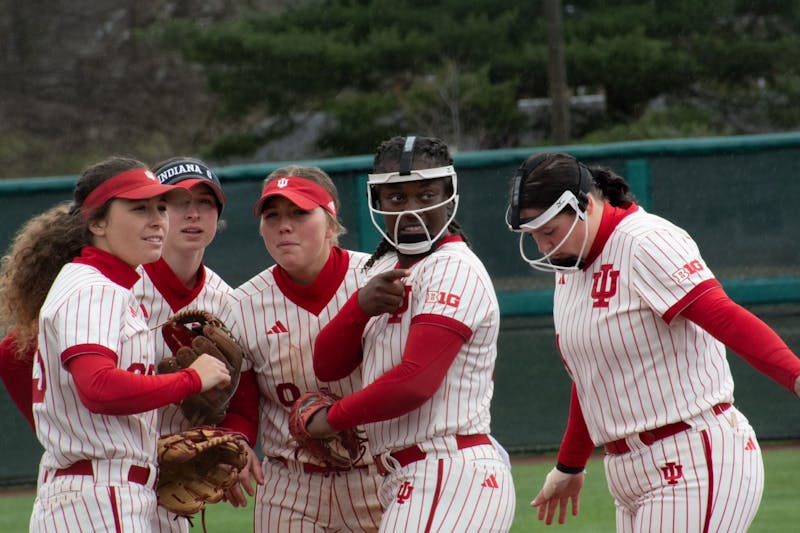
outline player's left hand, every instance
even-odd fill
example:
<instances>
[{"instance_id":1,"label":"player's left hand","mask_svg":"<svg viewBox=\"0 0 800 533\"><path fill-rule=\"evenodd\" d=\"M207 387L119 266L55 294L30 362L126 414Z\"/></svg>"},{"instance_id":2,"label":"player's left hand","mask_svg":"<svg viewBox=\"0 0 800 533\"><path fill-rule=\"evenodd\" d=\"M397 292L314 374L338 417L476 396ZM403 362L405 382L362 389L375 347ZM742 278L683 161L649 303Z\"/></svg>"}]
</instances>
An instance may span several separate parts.
<instances>
[{"instance_id":1,"label":"player's left hand","mask_svg":"<svg viewBox=\"0 0 800 533\"><path fill-rule=\"evenodd\" d=\"M547 525L551 525L556 511L559 510L558 523L563 525L566 519L567 505L571 502L572 515L577 516L579 509L579 495L584 483L585 471L578 474L567 474L553 468L546 477L544 485L530 505L538 508L538 520L544 520Z\"/></svg>"},{"instance_id":2,"label":"player's left hand","mask_svg":"<svg viewBox=\"0 0 800 533\"><path fill-rule=\"evenodd\" d=\"M247 453L247 465L239 472L238 483L226 491L225 498L233 507L247 507L247 499L244 494L245 492L252 497L255 495L255 490L253 485L253 481L262 486L264 481L262 468L257 456L250 446L244 443Z\"/></svg>"},{"instance_id":3,"label":"player's left hand","mask_svg":"<svg viewBox=\"0 0 800 533\"><path fill-rule=\"evenodd\" d=\"M306 427L309 434L315 438L326 440L334 436L337 432L329 425L327 418L327 409L321 409L314 414L310 419Z\"/></svg>"},{"instance_id":4,"label":"player's left hand","mask_svg":"<svg viewBox=\"0 0 800 533\"><path fill-rule=\"evenodd\" d=\"M799 377L795 380L794 387L794 392L799 398L800 396L800 376L797 376Z\"/></svg>"}]
</instances>

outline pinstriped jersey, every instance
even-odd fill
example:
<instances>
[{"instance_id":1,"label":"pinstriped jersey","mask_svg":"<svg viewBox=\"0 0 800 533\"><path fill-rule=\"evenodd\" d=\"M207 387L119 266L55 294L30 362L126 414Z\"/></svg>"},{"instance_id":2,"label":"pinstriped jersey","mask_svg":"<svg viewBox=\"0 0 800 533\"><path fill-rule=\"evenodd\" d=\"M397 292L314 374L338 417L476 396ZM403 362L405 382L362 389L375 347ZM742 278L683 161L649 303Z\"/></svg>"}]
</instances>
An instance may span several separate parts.
<instances>
[{"instance_id":1,"label":"pinstriped jersey","mask_svg":"<svg viewBox=\"0 0 800 533\"><path fill-rule=\"evenodd\" d=\"M554 317L558 345L568 371L575 383L591 439L597 445L695 416L718 403L732 401L733 383L723 344L695 324L678 315L704 289L699 285L716 286L713 274L701 257L697 245L684 230L661 218L634 207L611 231L599 254L584 270L568 275L556 274ZM606 204L603 217L606 222L614 209Z\"/></svg>"},{"instance_id":2,"label":"pinstriped jersey","mask_svg":"<svg viewBox=\"0 0 800 533\"><path fill-rule=\"evenodd\" d=\"M162 359L173 355L163 338L159 327L171 316L186 309L198 309L208 311L218 316L222 313L225 299L232 289L222 278L206 266L202 265L202 276L194 290L187 289L181 280L176 276L163 259L155 263L138 268L141 278L134 286L132 290L139 300L141 309L148 325L153 331L154 355L156 368ZM158 429L160 436L187 430L191 425L182 413L177 404L169 404L159 409Z\"/></svg>"},{"instance_id":3,"label":"pinstriped jersey","mask_svg":"<svg viewBox=\"0 0 800 533\"><path fill-rule=\"evenodd\" d=\"M80 460L98 458L127 460L140 465L151 465L156 453L156 410L121 417L91 413L81 401L70 374L64 367L64 351L85 345L104 347L117 355L116 366L121 369L142 374L151 374L155 371L151 334L132 291L112 281L96 268L85 264L69 263L63 267L53 284L40 312L39 350L34 363L33 374L34 383L33 406L37 435L45 450L41 464L43 468L64 468Z\"/></svg>"},{"instance_id":4,"label":"pinstriped jersey","mask_svg":"<svg viewBox=\"0 0 800 533\"><path fill-rule=\"evenodd\" d=\"M418 408L397 418L368 424L365 428L373 453L399 449L437 437L460 434L487 434L490 429L490 404L493 393L493 373L497 352L496 348L499 326L499 308L491 279L479 259L460 238L447 238L435 251L410 267L412 274L406 281L406 299L397 312L370 318L363 335L363 372L365 384L369 384L400 363L413 318L422 315L437 315L460 322L469 335L448 371L443 382L432 398ZM369 271L370 276L396 268L398 256L393 252L382 256Z\"/></svg>"},{"instance_id":5,"label":"pinstriped jersey","mask_svg":"<svg viewBox=\"0 0 800 533\"><path fill-rule=\"evenodd\" d=\"M361 389L360 371L356 370L348 377L332 382L320 382L314 374L312 354L317 334L338 312L347 301L364 283L363 265L370 257L366 254L334 248L332 252L346 262L346 271L337 289L320 287L320 297L312 301L303 301L295 295L284 293L277 281L277 265L270 267L232 291L229 308L223 318L235 337L245 349L244 369L253 369L259 390L260 439L264 455L309 463L315 461L303 451L296 455L296 449L288 430L289 415L292 405L303 393L327 388L339 396L346 396ZM316 290L312 288L302 291L306 293Z\"/></svg>"}]
</instances>

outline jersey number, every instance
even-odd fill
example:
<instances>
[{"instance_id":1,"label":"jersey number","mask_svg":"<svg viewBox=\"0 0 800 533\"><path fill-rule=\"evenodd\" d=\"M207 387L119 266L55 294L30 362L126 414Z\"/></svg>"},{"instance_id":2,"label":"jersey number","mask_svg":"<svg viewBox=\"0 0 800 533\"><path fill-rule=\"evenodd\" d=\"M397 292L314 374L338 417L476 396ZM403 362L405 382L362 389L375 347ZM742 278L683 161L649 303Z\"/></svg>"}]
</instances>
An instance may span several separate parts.
<instances>
[{"instance_id":1,"label":"jersey number","mask_svg":"<svg viewBox=\"0 0 800 533\"><path fill-rule=\"evenodd\" d=\"M32 395L32 403L41 403L44 401L44 397L46 390L46 380L43 361L39 350L37 350L35 360L39 370L40 378L33 378Z\"/></svg>"},{"instance_id":2,"label":"jersey number","mask_svg":"<svg viewBox=\"0 0 800 533\"><path fill-rule=\"evenodd\" d=\"M282 383L277 385L276 390L277 397L282 404L290 408L300 396L300 391L298 387L292 383Z\"/></svg>"},{"instance_id":3,"label":"jersey number","mask_svg":"<svg viewBox=\"0 0 800 533\"><path fill-rule=\"evenodd\" d=\"M130 365L127 369L127 371L137 374L144 375L155 375L155 366L152 364L147 365L147 367L142 363L135 363Z\"/></svg>"}]
</instances>

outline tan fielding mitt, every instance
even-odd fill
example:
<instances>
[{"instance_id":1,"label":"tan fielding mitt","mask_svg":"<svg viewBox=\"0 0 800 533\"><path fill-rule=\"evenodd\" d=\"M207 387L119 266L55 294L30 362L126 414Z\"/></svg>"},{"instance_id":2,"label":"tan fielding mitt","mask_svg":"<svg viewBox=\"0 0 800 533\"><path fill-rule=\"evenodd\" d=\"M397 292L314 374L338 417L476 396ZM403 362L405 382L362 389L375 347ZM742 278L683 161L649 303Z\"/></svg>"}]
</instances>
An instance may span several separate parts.
<instances>
[{"instance_id":1,"label":"tan fielding mitt","mask_svg":"<svg viewBox=\"0 0 800 533\"><path fill-rule=\"evenodd\" d=\"M223 498L225 491L237 484L239 472L247 465L247 452L243 444L245 437L241 434L222 428L203 426L160 438L158 444L158 455L159 473L156 491L159 505L178 515L189 518L205 508L206 504L219 502Z\"/></svg>"}]
</instances>

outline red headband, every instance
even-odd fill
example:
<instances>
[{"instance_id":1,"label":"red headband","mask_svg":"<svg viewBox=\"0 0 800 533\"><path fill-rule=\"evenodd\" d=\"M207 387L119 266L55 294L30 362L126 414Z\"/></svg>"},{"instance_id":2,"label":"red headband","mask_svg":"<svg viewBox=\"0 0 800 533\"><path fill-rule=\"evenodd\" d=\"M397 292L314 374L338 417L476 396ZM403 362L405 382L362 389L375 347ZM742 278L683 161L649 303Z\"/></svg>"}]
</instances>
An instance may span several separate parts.
<instances>
[{"instance_id":1,"label":"red headband","mask_svg":"<svg viewBox=\"0 0 800 533\"><path fill-rule=\"evenodd\" d=\"M336 219L336 213L335 204L331 195L327 190L318 184L308 179L296 176L287 176L271 180L264 188L260 198L254 206L254 216L260 216L265 201L272 196L283 196L302 209L309 210L319 206L326 210Z\"/></svg>"},{"instance_id":2,"label":"red headband","mask_svg":"<svg viewBox=\"0 0 800 533\"><path fill-rule=\"evenodd\" d=\"M103 182L88 195L81 206L81 216L84 220L88 220L95 209L103 205L110 199L117 198L134 200L139 199L147 199L178 190L185 191L174 186L161 184L151 170L146 168L136 168L116 175Z\"/></svg>"}]
</instances>

